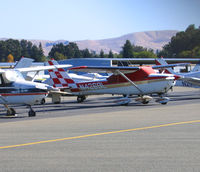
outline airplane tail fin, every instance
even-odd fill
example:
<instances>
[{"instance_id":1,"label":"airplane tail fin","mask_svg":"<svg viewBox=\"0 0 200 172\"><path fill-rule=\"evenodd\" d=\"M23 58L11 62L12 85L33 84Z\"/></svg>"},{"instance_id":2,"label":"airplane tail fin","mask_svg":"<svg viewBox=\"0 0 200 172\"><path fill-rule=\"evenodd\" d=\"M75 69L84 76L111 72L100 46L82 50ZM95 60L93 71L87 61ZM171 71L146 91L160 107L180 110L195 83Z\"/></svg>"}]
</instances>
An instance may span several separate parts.
<instances>
[{"instance_id":1,"label":"airplane tail fin","mask_svg":"<svg viewBox=\"0 0 200 172\"><path fill-rule=\"evenodd\" d=\"M22 57L16 64L14 67L15 69L19 68L23 68L30 67L31 66L33 61L35 61L33 59L29 58Z\"/></svg>"},{"instance_id":2,"label":"airplane tail fin","mask_svg":"<svg viewBox=\"0 0 200 172\"><path fill-rule=\"evenodd\" d=\"M66 71L62 68L56 68L58 69L48 70L48 71L53 82L53 87L58 88L67 88L76 89L77 87L76 83L71 78ZM59 65L56 60L52 60L45 63L48 65Z\"/></svg>"},{"instance_id":3,"label":"airplane tail fin","mask_svg":"<svg viewBox=\"0 0 200 172\"><path fill-rule=\"evenodd\" d=\"M156 64L157 65L168 65L168 63L162 58L157 58L156 60L155 58ZM164 73L172 74L176 74L178 73L174 72L175 71L171 68L166 68L164 71Z\"/></svg>"}]
</instances>

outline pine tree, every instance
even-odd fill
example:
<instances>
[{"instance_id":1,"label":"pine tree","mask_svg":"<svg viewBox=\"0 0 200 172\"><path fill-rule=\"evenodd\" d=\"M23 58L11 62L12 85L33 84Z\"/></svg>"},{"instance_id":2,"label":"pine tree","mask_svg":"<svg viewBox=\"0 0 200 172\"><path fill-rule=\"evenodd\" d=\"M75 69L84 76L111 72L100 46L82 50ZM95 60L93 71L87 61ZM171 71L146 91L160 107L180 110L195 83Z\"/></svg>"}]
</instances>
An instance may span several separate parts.
<instances>
[{"instance_id":1,"label":"pine tree","mask_svg":"<svg viewBox=\"0 0 200 172\"><path fill-rule=\"evenodd\" d=\"M101 48L100 54L100 58L104 58L105 57L104 52Z\"/></svg>"},{"instance_id":2,"label":"pine tree","mask_svg":"<svg viewBox=\"0 0 200 172\"><path fill-rule=\"evenodd\" d=\"M108 58L114 58L114 56L112 52L112 50L110 50L109 53Z\"/></svg>"},{"instance_id":3,"label":"pine tree","mask_svg":"<svg viewBox=\"0 0 200 172\"><path fill-rule=\"evenodd\" d=\"M126 40L126 42L122 48L122 54L123 58L133 58L133 48L130 41L128 40Z\"/></svg>"}]
</instances>

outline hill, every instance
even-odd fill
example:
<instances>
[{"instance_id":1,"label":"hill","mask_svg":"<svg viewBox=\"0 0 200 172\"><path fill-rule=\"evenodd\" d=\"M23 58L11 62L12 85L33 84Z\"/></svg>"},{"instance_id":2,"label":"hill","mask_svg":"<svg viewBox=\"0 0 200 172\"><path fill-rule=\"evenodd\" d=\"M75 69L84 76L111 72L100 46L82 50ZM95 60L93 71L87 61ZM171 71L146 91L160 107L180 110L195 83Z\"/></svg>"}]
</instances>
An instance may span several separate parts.
<instances>
[{"instance_id":1,"label":"hill","mask_svg":"<svg viewBox=\"0 0 200 172\"><path fill-rule=\"evenodd\" d=\"M94 40L76 41L76 42L80 49L84 49L87 48L91 50L93 50L97 52L100 52L101 49L105 51L103 52L108 52L111 50L116 53L118 53L121 51L121 47L123 46L126 41L126 40L130 40L132 44L148 48L151 48L155 50L161 50L163 46L169 42L172 36L173 36L179 31L171 30L166 30L164 31L155 31L139 32L128 34L120 37L108 39L100 40Z\"/></svg>"},{"instance_id":2,"label":"hill","mask_svg":"<svg viewBox=\"0 0 200 172\"><path fill-rule=\"evenodd\" d=\"M90 50L95 51L98 53L102 50L106 53L107 53L111 50L115 53L119 53L126 40L130 40L132 44L148 48L150 48L154 50L161 50L163 46L169 42L172 36L173 36L179 31L173 30L164 30L162 31L155 31L137 32L124 35L119 37L107 39L97 40L89 40L75 41L81 50L87 48ZM51 40L28 40L30 41L34 44L38 46L39 46L40 41L41 42L44 52L45 55L48 55L49 51L51 50L52 46L59 43L67 44L70 42L66 40L49 41ZM0 40L5 40L8 38L1 38Z\"/></svg>"}]
</instances>

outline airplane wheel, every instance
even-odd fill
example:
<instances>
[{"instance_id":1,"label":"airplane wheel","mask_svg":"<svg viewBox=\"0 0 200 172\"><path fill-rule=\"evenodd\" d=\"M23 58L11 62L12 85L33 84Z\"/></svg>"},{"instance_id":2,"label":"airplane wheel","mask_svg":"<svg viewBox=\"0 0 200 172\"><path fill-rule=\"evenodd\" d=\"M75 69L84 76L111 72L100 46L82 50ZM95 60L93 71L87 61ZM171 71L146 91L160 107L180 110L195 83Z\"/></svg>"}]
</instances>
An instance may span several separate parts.
<instances>
[{"instance_id":1,"label":"airplane wheel","mask_svg":"<svg viewBox=\"0 0 200 172\"><path fill-rule=\"evenodd\" d=\"M31 109L28 113L29 117L33 117L36 116L36 112L32 110Z\"/></svg>"},{"instance_id":2,"label":"airplane wheel","mask_svg":"<svg viewBox=\"0 0 200 172\"><path fill-rule=\"evenodd\" d=\"M161 103L162 105L166 105L167 103L166 101L165 103Z\"/></svg>"},{"instance_id":3,"label":"airplane wheel","mask_svg":"<svg viewBox=\"0 0 200 172\"><path fill-rule=\"evenodd\" d=\"M45 102L46 102L44 98L40 101L40 104L45 104Z\"/></svg>"},{"instance_id":4,"label":"airplane wheel","mask_svg":"<svg viewBox=\"0 0 200 172\"><path fill-rule=\"evenodd\" d=\"M126 104L121 104L121 106L128 106L129 103L124 103Z\"/></svg>"},{"instance_id":5,"label":"airplane wheel","mask_svg":"<svg viewBox=\"0 0 200 172\"><path fill-rule=\"evenodd\" d=\"M150 103L148 102L150 101L146 101L146 100L141 103L146 104Z\"/></svg>"},{"instance_id":6,"label":"airplane wheel","mask_svg":"<svg viewBox=\"0 0 200 172\"><path fill-rule=\"evenodd\" d=\"M15 116L16 112L13 108L9 108L9 110L7 110L7 116Z\"/></svg>"},{"instance_id":7,"label":"airplane wheel","mask_svg":"<svg viewBox=\"0 0 200 172\"><path fill-rule=\"evenodd\" d=\"M78 104L79 103L83 102L86 98L85 96L78 96L77 99Z\"/></svg>"}]
</instances>

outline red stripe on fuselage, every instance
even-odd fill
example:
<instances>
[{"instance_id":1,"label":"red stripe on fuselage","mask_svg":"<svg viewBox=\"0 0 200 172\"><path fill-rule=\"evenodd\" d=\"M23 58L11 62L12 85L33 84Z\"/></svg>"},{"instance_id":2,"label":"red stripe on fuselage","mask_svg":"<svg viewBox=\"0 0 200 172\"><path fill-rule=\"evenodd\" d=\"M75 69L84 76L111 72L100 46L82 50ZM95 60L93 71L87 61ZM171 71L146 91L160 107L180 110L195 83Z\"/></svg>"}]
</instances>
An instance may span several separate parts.
<instances>
[{"instance_id":1,"label":"red stripe on fuselage","mask_svg":"<svg viewBox=\"0 0 200 172\"><path fill-rule=\"evenodd\" d=\"M26 96L31 95L45 95L48 93L44 92L40 92L42 93L4 93L0 94L2 96L25 96L28 95Z\"/></svg>"}]
</instances>

